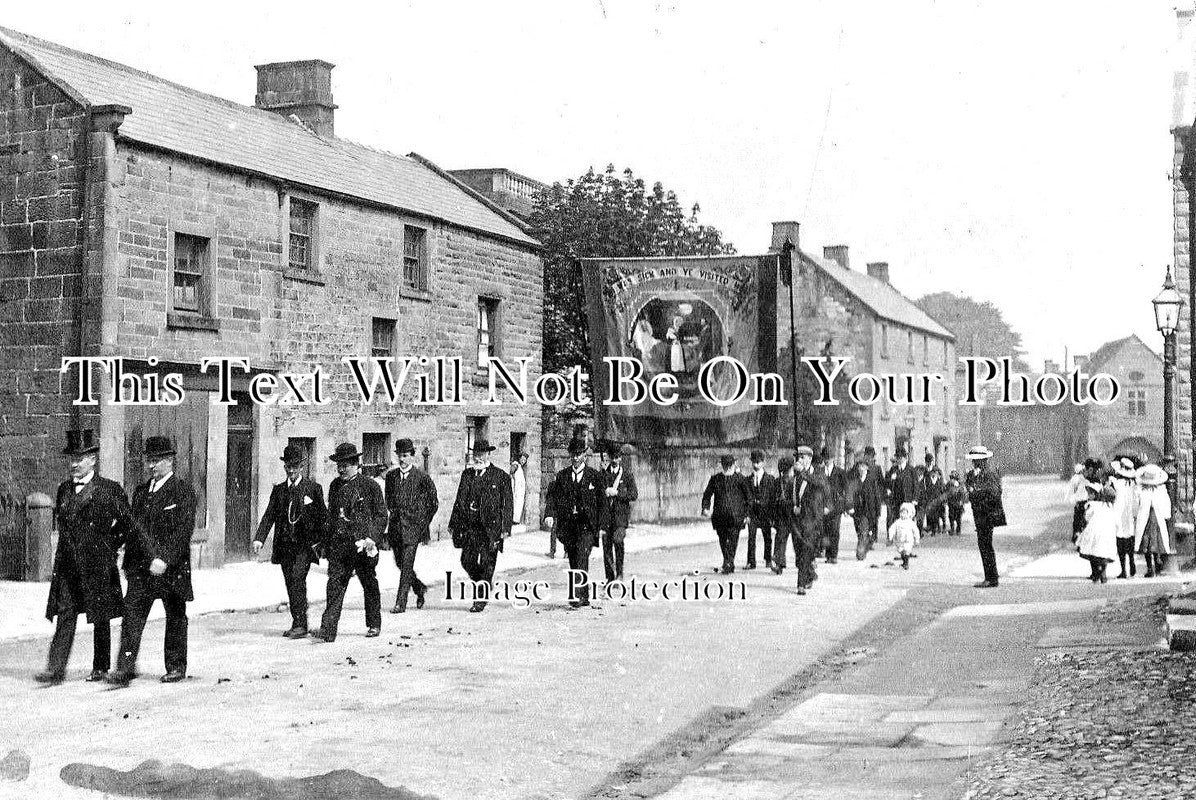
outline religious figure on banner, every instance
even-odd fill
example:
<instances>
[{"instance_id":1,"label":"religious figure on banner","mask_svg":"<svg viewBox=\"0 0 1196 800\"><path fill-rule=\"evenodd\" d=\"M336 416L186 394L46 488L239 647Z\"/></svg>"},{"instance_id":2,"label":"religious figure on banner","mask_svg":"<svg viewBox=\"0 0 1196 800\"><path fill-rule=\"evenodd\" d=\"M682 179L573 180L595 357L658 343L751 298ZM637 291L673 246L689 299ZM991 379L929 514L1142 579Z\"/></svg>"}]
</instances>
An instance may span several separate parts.
<instances>
[{"instance_id":1,"label":"religious figure on banner","mask_svg":"<svg viewBox=\"0 0 1196 800\"><path fill-rule=\"evenodd\" d=\"M679 300L657 297L648 301L639 312L633 323L628 343L628 350L641 360L648 378L667 371L677 377L679 386L678 395L683 398L697 394L697 377L703 363L721 353L722 347L716 348L716 342L721 341L721 324L715 311L705 302L696 298Z\"/></svg>"}]
</instances>

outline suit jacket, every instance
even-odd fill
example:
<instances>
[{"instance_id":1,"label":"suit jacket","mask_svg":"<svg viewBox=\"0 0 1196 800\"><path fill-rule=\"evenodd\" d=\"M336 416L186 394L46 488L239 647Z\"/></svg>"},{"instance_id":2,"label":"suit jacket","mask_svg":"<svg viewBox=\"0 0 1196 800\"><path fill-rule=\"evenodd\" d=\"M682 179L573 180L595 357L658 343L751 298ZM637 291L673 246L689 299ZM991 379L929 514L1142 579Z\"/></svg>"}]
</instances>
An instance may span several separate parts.
<instances>
[{"instance_id":1,"label":"suit jacket","mask_svg":"<svg viewBox=\"0 0 1196 800\"><path fill-rule=\"evenodd\" d=\"M1001 477L997 471L986 465L978 470L971 470L967 473L965 481L972 508L973 515L976 527L990 529L1006 525L1006 519L1002 501Z\"/></svg>"},{"instance_id":2,"label":"suit jacket","mask_svg":"<svg viewBox=\"0 0 1196 800\"><path fill-rule=\"evenodd\" d=\"M582 469L579 481L574 479L572 464L557 472L547 491L545 515L553 518L557 524L558 535L572 536L574 532L587 532L595 535L599 528L599 514L607 481L599 471L587 465Z\"/></svg>"},{"instance_id":3,"label":"suit jacket","mask_svg":"<svg viewBox=\"0 0 1196 800\"><path fill-rule=\"evenodd\" d=\"M849 472L846 491L846 510L851 511L854 515L867 519L875 520L880 514L883 498L882 478L878 467L874 465L869 465L865 476L861 481L858 465Z\"/></svg>"},{"instance_id":4,"label":"suit jacket","mask_svg":"<svg viewBox=\"0 0 1196 800\"><path fill-rule=\"evenodd\" d=\"M895 466L891 468L886 478L886 487L888 491L890 504L897 507L906 502L916 503L918 499L918 485L917 476L914 469L907 464L904 469Z\"/></svg>"},{"instance_id":5,"label":"suit jacket","mask_svg":"<svg viewBox=\"0 0 1196 800\"><path fill-rule=\"evenodd\" d=\"M191 578L190 543L195 528L196 498L192 487L175 473L155 492L149 492L153 480L143 483L134 490L131 511L149 536L146 544L134 538L126 547L124 569L130 581L147 580L151 597L173 595L189 601L194 599ZM148 569L155 556L168 564L163 576L153 576Z\"/></svg>"},{"instance_id":6,"label":"suit jacket","mask_svg":"<svg viewBox=\"0 0 1196 800\"><path fill-rule=\"evenodd\" d=\"M829 491L824 476L815 471L798 473L796 480L797 508L796 516L797 530L804 537L812 541L817 539L821 534L823 519L829 508L831 501Z\"/></svg>"},{"instance_id":7,"label":"suit jacket","mask_svg":"<svg viewBox=\"0 0 1196 800\"><path fill-rule=\"evenodd\" d=\"M626 529L629 524L632 503L638 499L638 489L634 474L624 466L617 475L609 470L600 473L603 481L599 501L598 528L608 532L619 529ZM613 498L606 496L605 490L612 487L616 488L616 494Z\"/></svg>"},{"instance_id":8,"label":"suit jacket","mask_svg":"<svg viewBox=\"0 0 1196 800\"><path fill-rule=\"evenodd\" d=\"M381 541L387 522L387 514L382 491L375 480L359 472L354 478L347 480L339 476L330 483L328 494L328 519L326 527L325 546L328 559L350 560L356 557L358 540L368 538L377 543Z\"/></svg>"},{"instance_id":9,"label":"suit jacket","mask_svg":"<svg viewBox=\"0 0 1196 800\"><path fill-rule=\"evenodd\" d=\"M437 492L434 482L427 474L413 466L405 479L397 466L387 473L385 480L385 497L389 515L387 534L391 547L397 550L406 545L430 542L430 525L439 507Z\"/></svg>"},{"instance_id":10,"label":"suit jacket","mask_svg":"<svg viewBox=\"0 0 1196 800\"><path fill-rule=\"evenodd\" d=\"M729 476L720 472L711 476L702 497L702 508L712 507L711 522L715 529L741 529L749 515L749 499L746 484L742 476L736 473Z\"/></svg>"},{"instance_id":11,"label":"suit jacket","mask_svg":"<svg viewBox=\"0 0 1196 800\"><path fill-rule=\"evenodd\" d=\"M846 510L847 506L846 492L847 476L843 468L834 465L829 475L826 472L824 467L820 466L814 468L825 484L828 492L828 503L831 514L841 514Z\"/></svg>"},{"instance_id":12,"label":"suit jacket","mask_svg":"<svg viewBox=\"0 0 1196 800\"><path fill-rule=\"evenodd\" d=\"M462 473L449 523L454 546L460 548L471 542L476 545L492 546L497 542L497 550L502 551L502 539L509 536L513 517L513 496L510 476L506 471L490 464L479 476L474 468L468 466Z\"/></svg>"},{"instance_id":13,"label":"suit jacket","mask_svg":"<svg viewBox=\"0 0 1196 800\"><path fill-rule=\"evenodd\" d=\"M255 540L264 543L272 527L274 531L274 541L271 562L277 564L299 552L308 553L312 547L323 543L325 536L324 527L327 521L327 511L322 488L315 481L303 477L292 491L286 479L272 488L267 507L256 531Z\"/></svg>"},{"instance_id":14,"label":"suit jacket","mask_svg":"<svg viewBox=\"0 0 1196 800\"><path fill-rule=\"evenodd\" d=\"M748 500L748 508L749 516L754 519L761 519L766 526L771 525L780 489L780 483L777 477L765 472L761 475L759 487L755 485L755 472L743 476Z\"/></svg>"},{"instance_id":15,"label":"suit jacket","mask_svg":"<svg viewBox=\"0 0 1196 800\"><path fill-rule=\"evenodd\" d=\"M89 622L99 622L123 616L123 597L117 565L117 549L132 538L140 538L143 547L153 548L145 541L146 534L133 517L123 488L114 481L95 475L78 494L71 480L61 482L56 495L55 515L59 535L46 611L47 619L53 620L59 612L63 584L71 580L82 593L75 593L76 610L85 611Z\"/></svg>"}]
</instances>

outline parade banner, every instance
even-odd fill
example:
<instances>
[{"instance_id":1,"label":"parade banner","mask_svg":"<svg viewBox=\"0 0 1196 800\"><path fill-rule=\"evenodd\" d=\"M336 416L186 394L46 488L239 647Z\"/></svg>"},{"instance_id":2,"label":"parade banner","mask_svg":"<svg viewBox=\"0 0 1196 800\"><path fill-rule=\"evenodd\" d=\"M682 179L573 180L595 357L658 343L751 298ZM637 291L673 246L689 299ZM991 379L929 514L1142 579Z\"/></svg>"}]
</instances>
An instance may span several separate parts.
<instances>
[{"instance_id":1,"label":"parade banner","mask_svg":"<svg viewBox=\"0 0 1196 800\"><path fill-rule=\"evenodd\" d=\"M720 357L732 357L751 373L776 370L776 293L778 256L749 256L610 259L585 259L582 264L590 323L593 364L592 380L601 437L647 445L715 446L757 438L766 419L775 419L775 409L750 405L748 397L725 407L709 402L698 389L702 366ZM669 406L647 401L629 405L603 404L610 387L609 357L634 358L642 368L642 381L668 372L677 380L676 402ZM734 393L735 371L724 363L709 371L710 387L718 398Z\"/></svg>"}]
</instances>

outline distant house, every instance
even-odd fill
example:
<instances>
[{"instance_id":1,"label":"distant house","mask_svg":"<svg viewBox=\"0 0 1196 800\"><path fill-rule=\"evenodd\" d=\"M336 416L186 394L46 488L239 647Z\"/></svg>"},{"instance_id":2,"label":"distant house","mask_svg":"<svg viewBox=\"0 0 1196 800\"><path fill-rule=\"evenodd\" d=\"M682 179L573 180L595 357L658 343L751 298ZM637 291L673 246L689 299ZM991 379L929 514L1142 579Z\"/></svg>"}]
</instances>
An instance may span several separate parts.
<instances>
[{"instance_id":1,"label":"distant house","mask_svg":"<svg viewBox=\"0 0 1196 800\"><path fill-rule=\"evenodd\" d=\"M1090 455L1106 459L1117 454L1131 455L1155 463L1162 461L1163 398L1162 358L1135 334L1105 344L1091 354L1084 369L1087 374L1108 373L1117 380L1121 388L1121 398L1110 406L1086 405L1087 450Z\"/></svg>"},{"instance_id":2,"label":"distant house","mask_svg":"<svg viewBox=\"0 0 1196 800\"><path fill-rule=\"evenodd\" d=\"M281 472L278 455L289 442L305 449L314 478L327 482L335 473L327 456L341 440L357 444L369 465L386 466L397 437L412 437L439 489L443 512L433 525L434 536L442 532L468 446L479 436L499 445L498 463L539 438L540 410L533 404L487 405L483 357L529 358L529 381L540 376L543 279L540 247L517 218L417 154L401 157L335 136L330 64L317 60L258 65L256 106L245 106L174 84L145 72L6 29L0 29L0 379L0 499L52 491L63 471L58 455L68 426L97 428L102 444L101 471L132 486L143 478L142 437L165 432L177 440L179 469L196 487L200 505L194 544L203 565L248 557L253 526ZM460 356L465 374L461 405L414 406L410 396L394 406L361 403L344 357ZM186 398L183 404L71 406L74 383L59 371L64 356L124 357L126 370L143 374L180 373ZM233 373L233 406L212 403L216 376L200 369L202 359L222 356L247 358L255 375L324 372L326 405L252 404L246 396L250 374ZM539 497L539 472L528 474L528 498Z\"/></svg>"}]
</instances>

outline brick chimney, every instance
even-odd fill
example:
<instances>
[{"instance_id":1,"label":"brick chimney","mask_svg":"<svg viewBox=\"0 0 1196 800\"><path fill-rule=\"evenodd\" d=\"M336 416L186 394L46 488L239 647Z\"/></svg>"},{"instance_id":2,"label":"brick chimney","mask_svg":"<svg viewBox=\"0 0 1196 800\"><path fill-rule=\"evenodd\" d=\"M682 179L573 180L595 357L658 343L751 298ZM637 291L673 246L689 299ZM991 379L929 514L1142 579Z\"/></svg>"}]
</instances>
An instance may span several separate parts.
<instances>
[{"instance_id":1,"label":"brick chimney","mask_svg":"<svg viewBox=\"0 0 1196 800\"><path fill-rule=\"evenodd\" d=\"M869 276L885 283L890 283L889 272L889 266L888 262L872 262L867 264L867 271Z\"/></svg>"},{"instance_id":2,"label":"brick chimney","mask_svg":"<svg viewBox=\"0 0 1196 800\"><path fill-rule=\"evenodd\" d=\"M1058 373L1061 371L1058 362L1050 359L1044 359L1043 373Z\"/></svg>"},{"instance_id":3,"label":"brick chimney","mask_svg":"<svg viewBox=\"0 0 1196 800\"><path fill-rule=\"evenodd\" d=\"M795 246L800 248L799 233L800 224L795 221L782 221L780 222L773 222L772 240L770 245L769 252L781 252L784 243L788 238Z\"/></svg>"},{"instance_id":4,"label":"brick chimney","mask_svg":"<svg viewBox=\"0 0 1196 800\"><path fill-rule=\"evenodd\" d=\"M825 260L829 260L834 262L844 269L850 269L849 254L849 249L847 245L835 245L831 246L824 246L823 251L823 256Z\"/></svg>"},{"instance_id":5,"label":"brick chimney","mask_svg":"<svg viewBox=\"0 0 1196 800\"><path fill-rule=\"evenodd\" d=\"M256 107L273 112L288 118L293 115L319 135L326 137L334 137L334 111L337 107L333 102L330 74L335 65L321 60L305 60L257 65L257 92L255 100Z\"/></svg>"}]
</instances>

